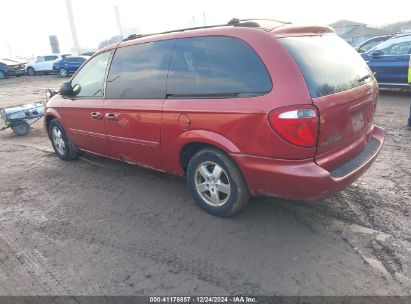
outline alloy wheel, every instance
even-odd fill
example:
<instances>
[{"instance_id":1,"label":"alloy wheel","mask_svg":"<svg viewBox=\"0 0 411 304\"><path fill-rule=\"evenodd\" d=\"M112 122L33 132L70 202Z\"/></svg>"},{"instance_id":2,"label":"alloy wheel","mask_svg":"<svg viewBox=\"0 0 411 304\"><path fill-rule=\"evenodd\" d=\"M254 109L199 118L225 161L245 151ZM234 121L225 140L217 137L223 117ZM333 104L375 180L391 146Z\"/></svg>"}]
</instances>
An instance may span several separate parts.
<instances>
[{"instance_id":1,"label":"alloy wheel","mask_svg":"<svg viewBox=\"0 0 411 304\"><path fill-rule=\"evenodd\" d=\"M64 155L66 150L65 143L62 136L62 133L59 128L55 127L53 127L52 132L53 143L54 143L56 149L59 154Z\"/></svg>"},{"instance_id":2,"label":"alloy wheel","mask_svg":"<svg viewBox=\"0 0 411 304\"><path fill-rule=\"evenodd\" d=\"M209 205L214 207L218 207L224 205L230 197L230 181L228 176L224 169L219 165L211 161L207 161L200 164L197 168L195 174L195 186L198 193L205 202Z\"/></svg>"}]
</instances>

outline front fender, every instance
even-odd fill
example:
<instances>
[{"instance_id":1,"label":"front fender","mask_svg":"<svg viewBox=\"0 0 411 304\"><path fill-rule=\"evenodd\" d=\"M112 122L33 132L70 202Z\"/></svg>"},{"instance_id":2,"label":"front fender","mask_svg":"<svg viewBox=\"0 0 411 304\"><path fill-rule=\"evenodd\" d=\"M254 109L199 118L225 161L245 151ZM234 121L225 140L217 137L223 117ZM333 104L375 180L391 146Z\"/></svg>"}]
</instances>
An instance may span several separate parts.
<instances>
[{"instance_id":1,"label":"front fender","mask_svg":"<svg viewBox=\"0 0 411 304\"><path fill-rule=\"evenodd\" d=\"M45 107L44 118L44 126L47 132L48 132L47 125L50 116L54 118L57 118L63 126L64 128L64 122L61 115L61 111L63 107L63 102L64 102L63 98L59 95L55 95L48 101Z\"/></svg>"}]
</instances>

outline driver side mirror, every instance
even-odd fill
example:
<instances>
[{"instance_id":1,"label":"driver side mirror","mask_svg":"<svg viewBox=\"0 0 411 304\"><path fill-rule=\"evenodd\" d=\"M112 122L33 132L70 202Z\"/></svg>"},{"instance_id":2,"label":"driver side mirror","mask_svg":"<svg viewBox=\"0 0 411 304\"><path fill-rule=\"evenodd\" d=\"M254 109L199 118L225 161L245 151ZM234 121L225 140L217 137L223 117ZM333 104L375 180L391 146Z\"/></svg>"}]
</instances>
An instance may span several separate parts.
<instances>
[{"instance_id":1,"label":"driver side mirror","mask_svg":"<svg viewBox=\"0 0 411 304\"><path fill-rule=\"evenodd\" d=\"M371 56L376 57L383 55L383 52L380 50L374 50L371 52Z\"/></svg>"},{"instance_id":2,"label":"driver side mirror","mask_svg":"<svg viewBox=\"0 0 411 304\"><path fill-rule=\"evenodd\" d=\"M59 93L64 96L72 96L74 95L73 86L72 88L71 82L64 82L61 86L59 90Z\"/></svg>"}]
</instances>

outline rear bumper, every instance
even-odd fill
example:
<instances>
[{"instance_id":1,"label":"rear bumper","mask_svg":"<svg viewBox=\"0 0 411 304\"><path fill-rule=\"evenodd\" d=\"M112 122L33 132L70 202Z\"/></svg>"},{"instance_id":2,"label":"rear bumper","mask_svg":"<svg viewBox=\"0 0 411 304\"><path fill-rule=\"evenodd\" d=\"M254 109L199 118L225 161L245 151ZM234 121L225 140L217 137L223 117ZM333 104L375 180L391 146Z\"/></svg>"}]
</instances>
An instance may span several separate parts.
<instances>
[{"instance_id":1,"label":"rear bumper","mask_svg":"<svg viewBox=\"0 0 411 304\"><path fill-rule=\"evenodd\" d=\"M375 125L370 141L363 151L352 159L330 172L316 164L313 159L303 160L279 160L275 159L236 154L231 155L240 167L253 196L265 195L297 200L309 201L326 198L335 193L342 190L351 184L366 171L377 157L382 147L384 140L384 131Z\"/></svg>"}]
</instances>

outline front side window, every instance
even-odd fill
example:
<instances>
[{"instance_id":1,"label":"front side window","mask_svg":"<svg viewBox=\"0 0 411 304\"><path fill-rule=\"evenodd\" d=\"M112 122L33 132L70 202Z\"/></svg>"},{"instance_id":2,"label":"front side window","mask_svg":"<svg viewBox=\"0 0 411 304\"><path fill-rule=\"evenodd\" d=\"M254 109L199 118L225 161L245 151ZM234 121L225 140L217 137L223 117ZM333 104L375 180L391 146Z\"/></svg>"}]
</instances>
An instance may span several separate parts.
<instances>
[{"instance_id":1,"label":"front side window","mask_svg":"<svg viewBox=\"0 0 411 304\"><path fill-rule=\"evenodd\" d=\"M107 80L107 89L106 98L141 99L161 99L165 98L166 90L166 79L172 51L176 40L165 40L163 41L151 42L118 48L115 53L112 61Z\"/></svg>"},{"instance_id":2,"label":"front side window","mask_svg":"<svg viewBox=\"0 0 411 304\"><path fill-rule=\"evenodd\" d=\"M385 56L386 55L398 56L401 55L406 55L410 54L411 48L411 40L409 41L407 41L399 43L394 45L389 48L382 50Z\"/></svg>"},{"instance_id":3,"label":"front side window","mask_svg":"<svg viewBox=\"0 0 411 304\"><path fill-rule=\"evenodd\" d=\"M272 87L271 79L266 68L261 59L251 47L240 39L230 37L214 36L206 37L186 38L177 40L177 43L171 59L170 68L167 85L167 94L171 97L206 98L220 98L242 96L251 96L264 94L270 92Z\"/></svg>"},{"instance_id":4,"label":"front side window","mask_svg":"<svg viewBox=\"0 0 411 304\"><path fill-rule=\"evenodd\" d=\"M390 39L382 43L375 48L380 51L385 55L397 56L400 55L406 55L410 54L411 48L411 36L405 36L401 37L398 37Z\"/></svg>"},{"instance_id":5,"label":"front side window","mask_svg":"<svg viewBox=\"0 0 411 304\"><path fill-rule=\"evenodd\" d=\"M91 59L74 77L71 82L74 92L77 97L102 97L104 94L104 83L105 75L108 63L110 57L111 51L109 51L100 54Z\"/></svg>"},{"instance_id":6,"label":"front side window","mask_svg":"<svg viewBox=\"0 0 411 304\"><path fill-rule=\"evenodd\" d=\"M47 57L42 56L40 57L38 57L36 61L37 63L44 62L46 58Z\"/></svg>"},{"instance_id":7,"label":"front side window","mask_svg":"<svg viewBox=\"0 0 411 304\"><path fill-rule=\"evenodd\" d=\"M363 52L367 52L373 48L380 43L382 42L379 40L374 40L376 41L372 41L361 47L361 49Z\"/></svg>"}]
</instances>

